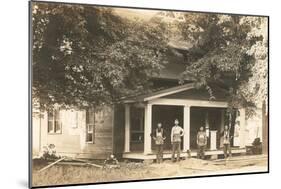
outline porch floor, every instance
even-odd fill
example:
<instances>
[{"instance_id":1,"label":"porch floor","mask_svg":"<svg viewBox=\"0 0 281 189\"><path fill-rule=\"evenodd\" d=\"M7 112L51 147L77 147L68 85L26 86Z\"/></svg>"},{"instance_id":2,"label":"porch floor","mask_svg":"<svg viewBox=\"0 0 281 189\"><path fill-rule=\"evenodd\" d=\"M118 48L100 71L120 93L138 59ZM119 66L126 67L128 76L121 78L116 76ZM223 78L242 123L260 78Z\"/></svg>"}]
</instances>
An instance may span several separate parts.
<instances>
[{"instance_id":1,"label":"porch floor","mask_svg":"<svg viewBox=\"0 0 281 189\"><path fill-rule=\"evenodd\" d=\"M123 158L128 159L145 160L149 160L156 159L156 154L157 153L153 152L150 154L145 154L142 152L126 152L128 153L123 153ZM205 153L206 156L213 155L221 155L223 154L223 150L221 149L217 149L219 150L206 150ZM246 149L244 148L232 148L232 154L241 154L246 153ZM171 157L172 152L170 151L164 151L163 154L163 159L170 159ZM191 157L196 157L197 155L197 151L192 149L190 153ZM187 157L187 153L182 151L180 156L183 157Z\"/></svg>"}]
</instances>

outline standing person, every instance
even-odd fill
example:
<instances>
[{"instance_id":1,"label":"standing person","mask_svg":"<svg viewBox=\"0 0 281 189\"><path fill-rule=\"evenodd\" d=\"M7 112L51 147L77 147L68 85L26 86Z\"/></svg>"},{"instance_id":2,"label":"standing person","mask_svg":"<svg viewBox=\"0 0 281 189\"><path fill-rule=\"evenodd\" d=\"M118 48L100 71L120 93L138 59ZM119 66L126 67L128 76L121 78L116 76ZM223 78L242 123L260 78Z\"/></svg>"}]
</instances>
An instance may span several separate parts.
<instances>
[{"instance_id":1,"label":"standing person","mask_svg":"<svg viewBox=\"0 0 281 189\"><path fill-rule=\"evenodd\" d=\"M230 130L228 126L226 124L223 132L223 144L224 158L230 157L232 156L230 144L230 138L231 140L230 134Z\"/></svg>"},{"instance_id":2,"label":"standing person","mask_svg":"<svg viewBox=\"0 0 281 189\"><path fill-rule=\"evenodd\" d=\"M177 161L181 160L180 159L181 147L181 138L184 134L184 130L179 125L178 126L179 122L177 118L174 123L175 123L175 124L172 129L171 131L171 135L172 151L172 160L174 163L175 157L175 152L177 152Z\"/></svg>"},{"instance_id":3,"label":"standing person","mask_svg":"<svg viewBox=\"0 0 281 189\"><path fill-rule=\"evenodd\" d=\"M200 159L204 159L205 157L205 148L207 144L207 137L206 132L205 132L203 127L201 125L199 132L197 134L197 144L198 148L197 157Z\"/></svg>"},{"instance_id":4,"label":"standing person","mask_svg":"<svg viewBox=\"0 0 281 189\"><path fill-rule=\"evenodd\" d=\"M163 159L163 148L164 140L166 139L165 135L164 130L161 123L159 123L158 122L157 127L154 131L152 135L153 138L155 142L156 146L156 154L157 152L156 157L157 163L162 163Z\"/></svg>"}]
</instances>

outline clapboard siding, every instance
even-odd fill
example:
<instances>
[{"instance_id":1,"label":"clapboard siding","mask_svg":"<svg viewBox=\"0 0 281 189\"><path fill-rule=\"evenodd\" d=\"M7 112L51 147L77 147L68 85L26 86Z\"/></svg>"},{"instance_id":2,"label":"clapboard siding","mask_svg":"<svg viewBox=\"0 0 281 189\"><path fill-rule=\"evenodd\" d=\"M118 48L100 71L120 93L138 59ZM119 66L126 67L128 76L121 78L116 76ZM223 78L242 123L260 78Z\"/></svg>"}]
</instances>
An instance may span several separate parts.
<instances>
[{"instance_id":1,"label":"clapboard siding","mask_svg":"<svg viewBox=\"0 0 281 189\"><path fill-rule=\"evenodd\" d=\"M104 107L104 108L97 112L91 112L94 117L95 126L95 130L94 143L87 143L82 150L84 154L85 153L91 153L91 157L93 158L97 158L97 159L101 157L104 158L108 157L109 155L113 153L113 147L112 149L113 143L113 123L112 125L113 119L113 112L112 107Z\"/></svg>"},{"instance_id":2,"label":"clapboard siding","mask_svg":"<svg viewBox=\"0 0 281 189\"><path fill-rule=\"evenodd\" d=\"M86 110L60 110L60 120L62 128L62 132L59 134L52 134L48 133L48 121L47 112L43 112L43 115L40 122L37 119L33 118L34 127L40 127L41 133L40 142L41 146L37 148L42 148L42 146L49 144L53 144L56 146L56 150L58 154L64 155L94 158L98 159L102 158L102 159L106 158L113 153L113 111L112 107L105 106L98 111L90 110L89 115L91 123L94 123L95 127L94 129L95 133L93 142L86 142ZM77 124L74 124L73 117L77 112ZM36 148L38 145L36 142Z\"/></svg>"}]
</instances>

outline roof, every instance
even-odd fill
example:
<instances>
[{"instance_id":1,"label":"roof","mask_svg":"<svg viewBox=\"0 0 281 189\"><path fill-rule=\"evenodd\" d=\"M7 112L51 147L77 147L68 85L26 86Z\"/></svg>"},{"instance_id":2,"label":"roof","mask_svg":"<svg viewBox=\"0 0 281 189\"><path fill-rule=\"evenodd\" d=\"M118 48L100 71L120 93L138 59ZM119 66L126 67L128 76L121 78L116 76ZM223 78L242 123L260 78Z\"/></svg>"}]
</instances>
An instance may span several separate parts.
<instances>
[{"instance_id":1,"label":"roof","mask_svg":"<svg viewBox=\"0 0 281 189\"><path fill-rule=\"evenodd\" d=\"M153 76L153 78L169 79L178 80L179 80L181 75L186 68L186 62L185 62L183 54L178 50L174 48L170 48L168 52L166 54L166 58L167 62L163 64L163 68L160 69L159 74Z\"/></svg>"},{"instance_id":2,"label":"roof","mask_svg":"<svg viewBox=\"0 0 281 189\"><path fill-rule=\"evenodd\" d=\"M193 83L189 83L187 84L181 85L174 87L173 87L166 89L161 90L147 94L128 98L122 101L125 103L142 102L148 101L151 100L165 96L177 93L190 89L194 88L194 84Z\"/></svg>"},{"instance_id":3,"label":"roof","mask_svg":"<svg viewBox=\"0 0 281 189\"><path fill-rule=\"evenodd\" d=\"M186 84L180 85L173 87L156 91L155 92L151 92L147 94L139 95L133 97L129 97L122 100L123 104L124 103L147 102L148 101L164 97L166 98L173 99L183 99L204 100L210 100L210 95L206 88L196 88L194 83L188 83ZM215 85L213 86L212 87L212 92L215 98L211 100L213 101L220 101L222 102L227 101L228 98L227 91Z\"/></svg>"},{"instance_id":4,"label":"roof","mask_svg":"<svg viewBox=\"0 0 281 189\"><path fill-rule=\"evenodd\" d=\"M179 80L182 73L185 69L185 66L182 64L173 63L169 62L170 63L165 64L163 68L160 70L158 75L153 76L153 78L170 79Z\"/></svg>"}]
</instances>

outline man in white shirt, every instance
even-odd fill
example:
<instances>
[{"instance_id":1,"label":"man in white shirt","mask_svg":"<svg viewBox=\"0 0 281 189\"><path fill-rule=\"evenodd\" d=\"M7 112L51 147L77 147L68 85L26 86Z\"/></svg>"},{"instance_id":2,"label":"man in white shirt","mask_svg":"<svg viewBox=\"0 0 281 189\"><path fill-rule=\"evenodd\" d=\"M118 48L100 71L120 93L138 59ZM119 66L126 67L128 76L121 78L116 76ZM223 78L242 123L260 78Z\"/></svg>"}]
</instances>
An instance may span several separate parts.
<instances>
[{"instance_id":1,"label":"man in white shirt","mask_svg":"<svg viewBox=\"0 0 281 189\"><path fill-rule=\"evenodd\" d=\"M171 131L171 135L172 151L172 161L176 160L175 159L175 152L177 152L177 161L181 160L180 159L181 149L181 138L184 134L184 130L179 125L178 126L179 122L177 118L174 123L175 123L175 124L172 129Z\"/></svg>"}]
</instances>

